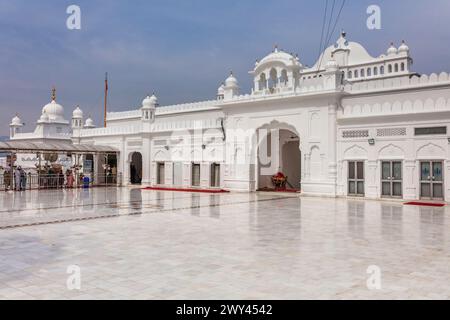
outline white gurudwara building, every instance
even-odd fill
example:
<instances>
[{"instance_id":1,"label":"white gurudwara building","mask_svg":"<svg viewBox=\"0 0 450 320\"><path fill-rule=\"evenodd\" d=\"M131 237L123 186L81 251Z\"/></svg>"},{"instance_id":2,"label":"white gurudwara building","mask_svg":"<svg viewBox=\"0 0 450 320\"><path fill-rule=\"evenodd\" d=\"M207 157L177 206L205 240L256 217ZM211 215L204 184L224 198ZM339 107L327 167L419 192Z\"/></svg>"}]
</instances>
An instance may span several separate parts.
<instances>
[{"instance_id":1,"label":"white gurudwara building","mask_svg":"<svg viewBox=\"0 0 450 320\"><path fill-rule=\"evenodd\" d=\"M250 73L254 80L253 88L249 94L240 94L238 80L231 74L220 87L215 100L169 106L159 106L155 95L147 96L140 107L129 111L107 113L106 128L93 128L92 119L84 121L82 111L78 108L74 111L71 124L64 120L62 107L54 100L44 108L34 134L19 133L22 128L20 119L14 118L11 124L11 136L12 140L29 139L69 139L75 144L98 145L115 147L120 151L117 161L117 172L123 174L123 184L139 183L143 185L209 188L219 188L249 192L272 187L271 176L280 171L287 176L289 188L301 190L302 194L328 196L358 196L370 198L427 199L450 201L450 140L449 136L450 112L450 79L448 73L419 75L412 71L412 60L408 46L404 42L397 48L392 44L385 54L373 58L360 44L348 40L343 32L336 43L325 50L313 67L304 67L299 57L277 48L271 53L257 62ZM94 168L99 168L101 159L94 159Z\"/></svg>"}]
</instances>

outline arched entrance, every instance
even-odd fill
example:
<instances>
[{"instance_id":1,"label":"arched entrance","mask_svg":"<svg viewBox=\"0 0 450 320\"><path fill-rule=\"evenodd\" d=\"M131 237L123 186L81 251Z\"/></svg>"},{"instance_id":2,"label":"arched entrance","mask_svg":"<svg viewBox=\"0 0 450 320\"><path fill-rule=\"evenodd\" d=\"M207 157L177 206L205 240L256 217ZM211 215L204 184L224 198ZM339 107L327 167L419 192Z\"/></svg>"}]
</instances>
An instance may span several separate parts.
<instances>
[{"instance_id":1,"label":"arched entrance","mask_svg":"<svg viewBox=\"0 0 450 320\"><path fill-rule=\"evenodd\" d=\"M257 190L272 190L276 188L272 181L272 177L280 172L286 179L285 188L291 190L301 190L301 162L300 139L295 129L285 128L281 126L269 126L258 129L257 180Z\"/></svg>"},{"instance_id":2,"label":"arched entrance","mask_svg":"<svg viewBox=\"0 0 450 320\"><path fill-rule=\"evenodd\" d=\"M137 152L135 152L131 154L130 168L130 183L133 184L140 184L142 180L142 157L141 153Z\"/></svg>"}]
</instances>

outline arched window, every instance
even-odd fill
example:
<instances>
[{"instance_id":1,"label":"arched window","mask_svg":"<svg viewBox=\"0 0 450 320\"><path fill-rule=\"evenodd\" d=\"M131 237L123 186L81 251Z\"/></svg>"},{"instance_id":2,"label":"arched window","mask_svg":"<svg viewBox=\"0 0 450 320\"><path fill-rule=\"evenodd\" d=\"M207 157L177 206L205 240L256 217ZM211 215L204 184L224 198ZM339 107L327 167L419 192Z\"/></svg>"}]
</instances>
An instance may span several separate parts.
<instances>
[{"instance_id":1,"label":"arched window","mask_svg":"<svg viewBox=\"0 0 450 320\"><path fill-rule=\"evenodd\" d=\"M378 74L378 67L374 67L373 72L374 76L377 76Z\"/></svg>"},{"instance_id":2,"label":"arched window","mask_svg":"<svg viewBox=\"0 0 450 320\"><path fill-rule=\"evenodd\" d=\"M396 62L395 67L395 72L399 72L399 66Z\"/></svg>"},{"instance_id":3,"label":"arched window","mask_svg":"<svg viewBox=\"0 0 450 320\"><path fill-rule=\"evenodd\" d=\"M393 69L392 70L392 66L390 63L388 66L388 73L392 73Z\"/></svg>"},{"instance_id":4,"label":"arched window","mask_svg":"<svg viewBox=\"0 0 450 320\"><path fill-rule=\"evenodd\" d=\"M347 77L348 79L352 79L352 71L348 71Z\"/></svg>"},{"instance_id":5,"label":"arched window","mask_svg":"<svg viewBox=\"0 0 450 320\"><path fill-rule=\"evenodd\" d=\"M263 73L260 75L259 86L259 90L263 90L267 88L267 81L265 73Z\"/></svg>"},{"instance_id":6,"label":"arched window","mask_svg":"<svg viewBox=\"0 0 450 320\"><path fill-rule=\"evenodd\" d=\"M361 77L365 77L365 70L363 69L361 69L360 72Z\"/></svg>"},{"instance_id":7,"label":"arched window","mask_svg":"<svg viewBox=\"0 0 450 320\"><path fill-rule=\"evenodd\" d=\"M367 75L369 78L372 74L372 72L371 68L367 68Z\"/></svg>"},{"instance_id":8,"label":"arched window","mask_svg":"<svg viewBox=\"0 0 450 320\"><path fill-rule=\"evenodd\" d=\"M355 70L354 73L354 77L357 78L359 77L358 72L358 70Z\"/></svg>"},{"instance_id":9,"label":"arched window","mask_svg":"<svg viewBox=\"0 0 450 320\"><path fill-rule=\"evenodd\" d=\"M401 71L405 71L405 63L401 63Z\"/></svg>"},{"instance_id":10,"label":"arched window","mask_svg":"<svg viewBox=\"0 0 450 320\"><path fill-rule=\"evenodd\" d=\"M270 72L269 83L269 88L273 88L277 86L278 78L276 69L272 68Z\"/></svg>"},{"instance_id":11,"label":"arched window","mask_svg":"<svg viewBox=\"0 0 450 320\"><path fill-rule=\"evenodd\" d=\"M384 75L385 71L384 66L381 66L380 69L380 74L383 75Z\"/></svg>"},{"instance_id":12,"label":"arched window","mask_svg":"<svg viewBox=\"0 0 450 320\"><path fill-rule=\"evenodd\" d=\"M288 75L286 70L282 70L281 74L280 81L283 85L287 85L288 81Z\"/></svg>"}]
</instances>

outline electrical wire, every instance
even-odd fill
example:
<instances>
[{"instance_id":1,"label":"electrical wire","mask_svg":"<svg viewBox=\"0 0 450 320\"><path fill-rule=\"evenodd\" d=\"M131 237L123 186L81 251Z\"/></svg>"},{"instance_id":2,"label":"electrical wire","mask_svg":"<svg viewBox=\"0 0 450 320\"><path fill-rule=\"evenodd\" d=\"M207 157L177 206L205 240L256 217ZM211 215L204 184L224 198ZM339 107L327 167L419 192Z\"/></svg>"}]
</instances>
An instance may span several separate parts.
<instances>
[{"instance_id":1,"label":"electrical wire","mask_svg":"<svg viewBox=\"0 0 450 320\"><path fill-rule=\"evenodd\" d=\"M328 48L331 38L335 31L335 29L339 20L344 7L346 2L346 0L343 0L335 21L332 28L331 32L327 32L326 45L324 49L325 51L327 47ZM324 55L322 54L320 59L319 64L317 68L317 74L320 70ZM330 18L329 28L330 27L332 19L332 15ZM335 2L334 4L333 2L333 8L334 6Z\"/></svg>"}]
</instances>

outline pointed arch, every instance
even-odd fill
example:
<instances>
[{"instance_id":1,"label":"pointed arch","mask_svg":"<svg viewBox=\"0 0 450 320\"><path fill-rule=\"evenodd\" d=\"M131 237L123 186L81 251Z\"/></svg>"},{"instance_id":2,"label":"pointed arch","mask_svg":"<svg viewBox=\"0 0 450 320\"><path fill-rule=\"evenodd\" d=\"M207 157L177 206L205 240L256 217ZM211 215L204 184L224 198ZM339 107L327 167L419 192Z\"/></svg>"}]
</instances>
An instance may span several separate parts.
<instances>
[{"instance_id":1,"label":"pointed arch","mask_svg":"<svg viewBox=\"0 0 450 320\"><path fill-rule=\"evenodd\" d=\"M446 153L444 149L440 146L433 143L429 143L424 145L423 145L417 149L416 156L419 159L445 159L446 157Z\"/></svg>"},{"instance_id":2,"label":"pointed arch","mask_svg":"<svg viewBox=\"0 0 450 320\"><path fill-rule=\"evenodd\" d=\"M380 149L379 154L379 158L382 159L395 159L404 158L404 150L400 147L396 145L392 144L388 144Z\"/></svg>"},{"instance_id":3,"label":"pointed arch","mask_svg":"<svg viewBox=\"0 0 450 320\"><path fill-rule=\"evenodd\" d=\"M345 150L344 153L344 159L349 160L353 159L357 160L361 160L369 158L368 157L368 151L364 148L358 145L353 145Z\"/></svg>"}]
</instances>

